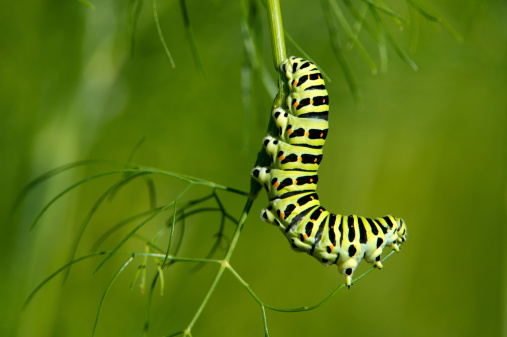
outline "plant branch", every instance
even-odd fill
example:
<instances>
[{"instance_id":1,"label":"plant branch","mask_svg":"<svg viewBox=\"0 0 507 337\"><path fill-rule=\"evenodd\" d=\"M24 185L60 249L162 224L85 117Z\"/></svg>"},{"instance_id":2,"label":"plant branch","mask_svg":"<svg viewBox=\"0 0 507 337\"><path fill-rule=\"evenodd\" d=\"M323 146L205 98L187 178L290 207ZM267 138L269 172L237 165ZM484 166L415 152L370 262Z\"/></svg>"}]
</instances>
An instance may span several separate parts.
<instances>
[{"instance_id":1,"label":"plant branch","mask_svg":"<svg viewBox=\"0 0 507 337\"><path fill-rule=\"evenodd\" d=\"M278 70L283 61L287 58L286 53L282 20L279 1L277 0L266 0L271 39L272 48L273 52L275 68Z\"/></svg>"}]
</instances>

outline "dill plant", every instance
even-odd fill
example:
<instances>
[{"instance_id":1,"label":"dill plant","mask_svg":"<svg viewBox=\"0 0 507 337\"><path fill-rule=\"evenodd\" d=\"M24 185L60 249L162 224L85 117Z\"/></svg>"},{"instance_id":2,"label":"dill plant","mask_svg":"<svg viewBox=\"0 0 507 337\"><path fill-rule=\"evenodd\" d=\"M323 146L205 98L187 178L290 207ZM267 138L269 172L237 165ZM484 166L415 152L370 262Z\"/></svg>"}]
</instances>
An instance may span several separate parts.
<instances>
[{"instance_id":1,"label":"dill plant","mask_svg":"<svg viewBox=\"0 0 507 337\"><path fill-rule=\"evenodd\" d=\"M143 334L149 333L150 309L155 287L159 283L162 294L165 286L164 274L170 266L179 263L192 263L198 267L204 264L216 265L217 271L201 303L195 303L195 312L192 318L181 327L177 327L166 336L192 336L192 332L224 274L228 273L233 276L259 306L265 336L269 336L267 316L268 311L289 312L311 311L323 305L346 286L342 283L319 303L295 308L282 308L269 305L258 296L255 291L233 266L231 261L252 206L260 191L260 185L251 178L249 191L241 190L192 176L134 164L131 157L125 162L109 160L88 160L78 161L52 170L31 182L22 192L17 204L38 185L57 175L80 167L99 164L117 167L111 170L88 176L72 184L51 199L32 222L30 229L35 229L39 221L54 204L77 187L108 176L120 177L100 195L80 225L68 262L41 282L26 299L25 307L46 284L58 275L67 276L73 266L87 259L101 259L95 270L101 270L113 256L123 256L124 260L106 286L99 303L93 328L92 337L100 326L100 319L104 302L118 278L129 265L136 263L138 267L133 284L139 281L143 292L148 289L147 316ZM373 75L388 70L388 44L392 47L398 56L417 72L418 67L391 34L389 26L393 24L401 30L408 25L411 29L410 50L416 50L420 17L443 26L456 40L461 40L460 36L438 13L422 0L406 0L410 16L409 20L379 0L363 0L354 2L350 0L321 0L319 4L322 8L333 52L358 106L362 105L360 90L346 54L349 49L356 48ZM274 98L272 109L281 107L286 98L286 89L281 73L274 82L269 69L273 67L278 71L281 64L287 57L285 40L306 59L313 60L283 28L279 0L240 0L244 60L242 71L242 96L247 117L251 113L248 102L252 100L251 78L253 73L257 74L265 91ZM94 253L77 257L77 249L85 231L97 210L108 198L112 198L125 186L135 180L144 180L150 198L150 209L122 220L104 231L93 247ZM175 229L197 213L217 212L221 215L215 242L208 255L197 259L179 255L184 233L175 236ZM271 39L272 66L264 61L256 37L259 26L254 16L257 11L266 11ZM157 199L155 176L178 180L185 186L170 203L160 204ZM195 38L185 0L179 1L186 34L196 67L202 76L206 74ZM135 35L138 18L143 4L143 0L130 0L128 5L129 31L132 37L131 49L135 49ZM162 31L156 0L151 0L152 16L161 45L172 67L176 65ZM244 199L244 207L239 217L235 218L221 197L225 192ZM166 225L150 238L140 235L139 231L152 220L164 216ZM360 39L360 31L365 31L378 45L379 67ZM119 230L133 225L132 229L118 243L107 250L98 249L111 236ZM128 251L122 249L127 242L134 239L143 241L144 251ZM261 148L253 165L269 166L270 159ZM232 222L235 227L232 237L228 241L224 234L225 222ZM152 279L147 279L148 260L153 261L156 271ZM226 252L219 258L214 258L222 241L227 241ZM199 187L207 192L188 199L189 192ZM274 121L270 119L267 132L276 132ZM93 4L86 0L77 0L93 10ZM355 283L374 269L371 268L353 281ZM159 245L163 237L167 242L166 246ZM324 69L320 69L326 78L330 80ZM392 252L383 259L390 258Z\"/></svg>"}]
</instances>

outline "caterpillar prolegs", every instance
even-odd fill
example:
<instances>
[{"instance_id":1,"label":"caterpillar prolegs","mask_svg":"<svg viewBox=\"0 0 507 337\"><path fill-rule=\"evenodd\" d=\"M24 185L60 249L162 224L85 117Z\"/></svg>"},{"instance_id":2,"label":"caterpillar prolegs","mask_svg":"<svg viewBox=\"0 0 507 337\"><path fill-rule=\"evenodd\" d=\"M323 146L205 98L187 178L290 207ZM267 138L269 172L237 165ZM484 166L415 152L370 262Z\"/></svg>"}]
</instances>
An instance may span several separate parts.
<instances>
[{"instance_id":1,"label":"caterpillar prolegs","mask_svg":"<svg viewBox=\"0 0 507 337\"><path fill-rule=\"evenodd\" d=\"M327 266L335 263L346 280L346 284L350 287L353 273L362 258L382 269L381 258L382 251L386 245L399 252L399 247L406 239L406 227L405 222L390 215L374 219L353 215L345 216L331 213L321 206L316 190L318 180L317 171L322 159L323 146L328 132L329 99L323 78L319 70L313 63L297 57L291 57L281 65L281 70L286 76L289 93L287 100L288 109L277 108L273 111L272 116L278 128L278 137L266 136L263 142L266 152L272 159L272 167L255 167L251 175L267 190L270 205L261 211L261 219L279 227L295 250L306 252Z\"/></svg>"}]
</instances>

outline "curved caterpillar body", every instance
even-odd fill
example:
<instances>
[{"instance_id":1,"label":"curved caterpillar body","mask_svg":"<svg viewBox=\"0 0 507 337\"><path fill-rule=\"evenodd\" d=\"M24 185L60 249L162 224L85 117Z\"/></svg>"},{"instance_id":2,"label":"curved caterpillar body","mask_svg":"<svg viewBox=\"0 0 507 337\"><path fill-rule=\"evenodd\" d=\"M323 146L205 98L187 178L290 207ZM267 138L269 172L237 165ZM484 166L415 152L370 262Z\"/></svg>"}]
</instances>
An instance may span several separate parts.
<instances>
[{"instance_id":1,"label":"curved caterpillar body","mask_svg":"<svg viewBox=\"0 0 507 337\"><path fill-rule=\"evenodd\" d=\"M353 273L359 262L363 259L381 269L381 253L386 245L398 251L400 246L406 239L406 226L404 220L389 216L372 219L354 215L345 216L331 213L321 206L316 190L318 180L317 171L322 159L322 151L328 131L329 98L321 73L313 63L300 58L291 57L282 64L281 69L286 76L289 93L287 100L288 109L277 108L273 111L272 116L279 130L278 137L266 136L263 142L266 152L272 159L272 167L255 167L251 175L267 190L270 205L261 211L261 219L279 227L295 250L306 252L327 266L334 264L338 265L339 272L345 276L347 284L350 288Z\"/></svg>"}]
</instances>

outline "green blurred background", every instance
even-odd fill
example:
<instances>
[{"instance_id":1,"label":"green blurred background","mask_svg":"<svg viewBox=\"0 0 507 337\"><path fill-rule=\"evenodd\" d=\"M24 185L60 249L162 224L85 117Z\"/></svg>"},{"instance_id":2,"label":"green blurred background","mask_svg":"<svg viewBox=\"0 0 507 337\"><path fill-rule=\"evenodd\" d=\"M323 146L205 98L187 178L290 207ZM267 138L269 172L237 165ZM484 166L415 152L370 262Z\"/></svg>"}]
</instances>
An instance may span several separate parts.
<instances>
[{"instance_id":1,"label":"green blurred background","mask_svg":"<svg viewBox=\"0 0 507 337\"><path fill-rule=\"evenodd\" d=\"M59 176L35 189L11 219L9 215L17 194L33 178L57 166L81 159L96 158L126 160L138 141L146 137L134 160L140 164L192 175L243 190L249 188L249 174L266 129L272 101L255 77L251 118L245 118L242 102L240 73L243 57L240 5L233 1L188 1L188 8L207 76L203 80L193 62L177 1L159 2L160 22L177 67L172 70L159 42L148 1L143 6L136 35L135 57L131 58L126 1L96 1L94 12L76 1L4 1L0 15L0 150L4 163L0 169L1 202L0 207L0 336L90 336L101 293L126 257L115 258L96 274L91 275L100 260L89 260L74 267L65 285L60 276L44 287L24 312L19 308L36 285L67 261L73 238L94 201L116 178L105 178L78 189L57 203L33 232L28 231L31 222L49 199L83 176L111 168L98 166L77 169ZM415 73L389 49L389 72L374 77L355 49L348 54L364 99L364 111L356 107L330 45L326 26L318 1L281 1L285 28L333 79L327 86L331 99L330 130L320 174L319 192L325 206L334 212L374 217L390 213L406 219L409 237L401 252L387 260L383 271L374 271L350 290L341 292L321 308L310 312L289 314L267 311L270 336L507 336L505 260L506 256L507 4L503 1L431 1L465 38L462 44L423 20L419 48L413 56L421 71ZM343 279L334 268L324 268L307 255L294 253L278 230L259 221L258 211L268 203L263 193L253 208L231 263L266 303L281 307L312 305L328 295ZM217 267L210 265L193 274L190 264L179 264L167 269L164 296L154 295L149 336L165 336L186 326L205 295ZM263 336L260 308L236 280L226 273L192 332L197 336ZM135 261L117 280L104 305L96 336L142 336L147 296L129 288L139 262ZM99 235L119 221L149 207L147 190L141 181L135 181L99 209L84 238L77 255L87 254ZM207 214L188 220L181 256L203 257L211 247L219 224L219 214ZM171 201L184 186L175 180L156 178L160 203ZM263 54L274 79L265 13L261 13L264 39ZM223 194L229 212L239 217L245 198ZM163 218L142 231L148 237L163 226ZM127 228L102 246L108 250L128 232ZM391 31L407 48L410 26L403 33ZM123 249L142 252L144 243L134 240ZM407 14L404 1L387 1L393 8ZM365 36L366 48L376 56L374 40ZM229 222L226 233L230 237L233 227ZM195 196L207 192L203 189L191 193ZM289 45L289 54L298 53Z\"/></svg>"}]
</instances>

